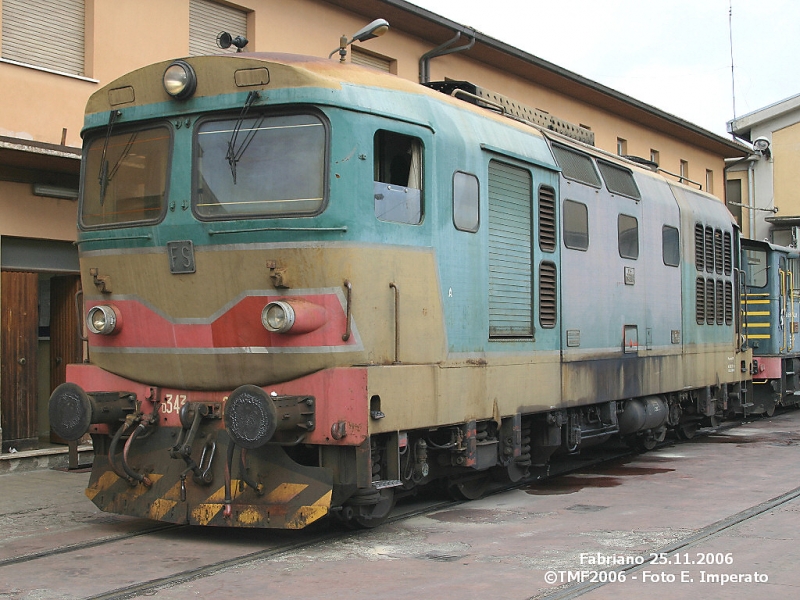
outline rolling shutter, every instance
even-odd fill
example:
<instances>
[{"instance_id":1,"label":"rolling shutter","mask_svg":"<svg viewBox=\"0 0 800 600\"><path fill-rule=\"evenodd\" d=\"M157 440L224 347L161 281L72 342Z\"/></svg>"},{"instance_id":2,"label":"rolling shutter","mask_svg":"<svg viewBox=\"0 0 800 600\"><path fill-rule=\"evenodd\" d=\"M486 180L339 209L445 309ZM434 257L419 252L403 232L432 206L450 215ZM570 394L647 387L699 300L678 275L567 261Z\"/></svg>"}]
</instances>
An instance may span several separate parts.
<instances>
[{"instance_id":1,"label":"rolling shutter","mask_svg":"<svg viewBox=\"0 0 800 600\"><path fill-rule=\"evenodd\" d=\"M495 161L489 163L488 199L489 211L489 246L488 250L489 280L488 300L489 320L489 334L493 337L529 337L533 335L532 316L531 225L531 207L532 187L531 174L526 170Z\"/></svg>"},{"instance_id":2,"label":"rolling shutter","mask_svg":"<svg viewBox=\"0 0 800 600\"><path fill-rule=\"evenodd\" d=\"M386 72L390 72L391 68L391 60L376 56L363 51L356 47L351 46L351 60L352 64L371 67Z\"/></svg>"},{"instance_id":3,"label":"rolling shutter","mask_svg":"<svg viewBox=\"0 0 800 600\"><path fill-rule=\"evenodd\" d=\"M84 76L84 33L85 29L84 0L2 0L2 58L29 65L80 76Z\"/></svg>"},{"instance_id":4,"label":"rolling shutter","mask_svg":"<svg viewBox=\"0 0 800 600\"><path fill-rule=\"evenodd\" d=\"M236 52L236 48L232 46L226 50L222 50L217 46L216 39L219 33L225 31L233 37L240 36L246 37L247 31L247 13L241 10L227 6L208 0L190 0L189 10L189 51L191 56Z\"/></svg>"}]
</instances>

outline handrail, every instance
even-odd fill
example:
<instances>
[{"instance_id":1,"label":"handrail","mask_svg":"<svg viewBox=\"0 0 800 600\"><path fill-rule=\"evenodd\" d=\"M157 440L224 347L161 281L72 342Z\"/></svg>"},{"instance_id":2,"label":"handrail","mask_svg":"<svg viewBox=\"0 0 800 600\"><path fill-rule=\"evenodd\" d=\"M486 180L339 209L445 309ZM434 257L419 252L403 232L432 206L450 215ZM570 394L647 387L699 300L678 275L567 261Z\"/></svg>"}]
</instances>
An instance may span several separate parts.
<instances>
[{"instance_id":1,"label":"handrail","mask_svg":"<svg viewBox=\"0 0 800 600\"><path fill-rule=\"evenodd\" d=\"M788 351L790 351L794 349L795 322L795 312L794 308L795 304L793 273L792 271L787 271L787 275L789 280L788 293L790 318L789 341Z\"/></svg>"},{"instance_id":2,"label":"handrail","mask_svg":"<svg viewBox=\"0 0 800 600\"><path fill-rule=\"evenodd\" d=\"M400 364L399 357L399 287L393 282L388 286L394 290L394 299L395 335L395 347L394 364Z\"/></svg>"},{"instance_id":3,"label":"handrail","mask_svg":"<svg viewBox=\"0 0 800 600\"><path fill-rule=\"evenodd\" d=\"M342 337L342 341L348 341L351 335L352 306L352 283L348 280L344 280L343 284L346 289L346 330Z\"/></svg>"},{"instance_id":4,"label":"handrail","mask_svg":"<svg viewBox=\"0 0 800 600\"><path fill-rule=\"evenodd\" d=\"M786 271L779 269L780 284L779 299L779 304L778 306L780 314L782 329L782 344L779 349L779 353L783 353L787 348L787 326L785 317L787 296L786 295Z\"/></svg>"}]
</instances>

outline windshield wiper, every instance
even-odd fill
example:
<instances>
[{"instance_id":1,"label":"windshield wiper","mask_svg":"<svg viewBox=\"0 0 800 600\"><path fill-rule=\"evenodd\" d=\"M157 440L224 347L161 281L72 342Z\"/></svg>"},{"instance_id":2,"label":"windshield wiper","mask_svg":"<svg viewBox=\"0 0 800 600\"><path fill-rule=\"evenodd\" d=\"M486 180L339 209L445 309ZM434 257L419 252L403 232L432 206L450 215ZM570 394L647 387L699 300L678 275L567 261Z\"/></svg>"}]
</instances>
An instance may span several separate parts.
<instances>
[{"instance_id":1,"label":"windshield wiper","mask_svg":"<svg viewBox=\"0 0 800 600\"><path fill-rule=\"evenodd\" d=\"M103 206L107 185L109 180L108 173L108 163L106 159L107 151L114 123L123 114L118 109L110 112L106 135L102 152L100 164L100 168L98 176L98 180L100 188L100 205Z\"/></svg>"},{"instance_id":2,"label":"windshield wiper","mask_svg":"<svg viewBox=\"0 0 800 600\"><path fill-rule=\"evenodd\" d=\"M237 149L238 136L248 112L255 101L261 97L258 91L250 91L240 114L234 126L231 138L228 142L228 149L226 154L226 158L230 167L234 184L236 184L237 174L236 172L237 164L242 157L255 136L264 118L263 114L248 132Z\"/></svg>"}]
</instances>

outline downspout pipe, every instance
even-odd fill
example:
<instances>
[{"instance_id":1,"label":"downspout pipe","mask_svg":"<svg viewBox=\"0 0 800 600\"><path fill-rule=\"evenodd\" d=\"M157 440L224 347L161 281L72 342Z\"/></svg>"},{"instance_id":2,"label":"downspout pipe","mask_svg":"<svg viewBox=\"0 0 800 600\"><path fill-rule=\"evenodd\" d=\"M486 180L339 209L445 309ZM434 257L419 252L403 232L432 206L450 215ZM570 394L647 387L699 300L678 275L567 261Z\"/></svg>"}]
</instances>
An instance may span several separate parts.
<instances>
[{"instance_id":1,"label":"downspout pipe","mask_svg":"<svg viewBox=\"0 0 800 600\"><path fill-rule=\"evenodd\" d=\"M476 39L474 36L469 36L469 41L464 45L456 47L450 47L459 40L461 36L461 32L456 32L454 37L422 55L419 61L419 83L424 84L430 82L430 69L429 64L431 59L453 53L468 50L474 46Z\"/></svg>"},{"instance_id":2,"label":"downspout pipe","mask_svg":"<svg viewBox=\"0 0 800 600\"><path fill-rule=\"evenodd\" d=\"M758 239L756 235L756 223L755 214L756 210L755 193L755 180L754 173L755 175L754 167L755 161L750 161L748 168L748 203L751 207L749 225L751 239Z\"/></svg>"}]
</instances>

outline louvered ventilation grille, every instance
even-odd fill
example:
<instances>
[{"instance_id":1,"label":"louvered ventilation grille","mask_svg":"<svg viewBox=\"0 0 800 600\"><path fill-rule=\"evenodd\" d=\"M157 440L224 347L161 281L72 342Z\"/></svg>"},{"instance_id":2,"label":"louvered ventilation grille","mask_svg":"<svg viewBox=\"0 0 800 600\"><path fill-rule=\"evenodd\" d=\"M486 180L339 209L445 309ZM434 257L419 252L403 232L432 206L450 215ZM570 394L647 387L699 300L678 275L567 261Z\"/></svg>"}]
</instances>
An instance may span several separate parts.
<instances>
[{"instance_id":1,"label":"louvered ventilation grille","mask_svg":"<svg viewBox=\"0 0 800 600\"><path fill-rule=\"evenodd\" d=\"M555 328L557 320L557 277L556 264L549 262L543 262L540 267L539 284L539 292L540 298L539 302L540 318L540 323L543 328Z\"/></svg>"},{"instance_id":2,"label":"louvered ventilation grille","mask_svg":"<svg viewBox=\"0 0 800 600\"><path fill-rule=\"evenodd\" d=\"M725 296L724 300L725 306L725 314L724 316L726 325L733 325L733 294L732 292L733 288L731 282L725 282L725 290L724 292Z\"/></svg>"},{"instance_id":3,"label":"louvered ventilation grille","mask_svg":"<svg viewBox=\"0 0 800 600\"><path fill-rule=\"evenodd\" d=\"M696 322L701 325L705 323L705 280L702 278L696 278Z\"/></svg>"},{"instance_id":4,"label":"louvered ventilation grille","mask_svg":"<svg viewBox=\"0 0 800 600\"><path fill-rule=\"evenodd\" d=\"M713 279L707 279L705 286L705 308L706 324L713 325L715 321L715 288Z\"/></svg>"},{"instance_id":5,"label":"louvered ventilation grille","mask_svg":"<svg viewBox=\"0 0 800 600\"><path fill-rule=\"evenodd\" d=\"M713 273L714 269L714 233L712 228L706 226L705 231L705 239L704 241L705 257L704 256L706 272Z\"/></svg>"},{"instance_id":6,"label":"louvered ventilation grille","mask_svg":"<svg viewBox=\"0 0 800 600\"><path fill-rule=\"evenodd\" d=\"M554 252L556 248L555 199L555 190L548 186L541 186L539 190L539 244L542 251L549 252Z\"/></svg>"},{"instance_id":7,"label":"louvered ventilation grille","mask_svg":"<svg viewBox=\"0 0 800 600\"><path fill-rule=\"evenodd\" d=\"M695 229L695 253L696 269L699 271L703 271L705 267L704 256L704 227L700 224L696 224Z\"/></svg>"},{"instance_id":8,"label":"louvered ventilation grille","mask_svg":"<svg viewBox=\"0 0 800 600\"><path fill-rule=\"evenodd\" d=\"M715 266L715 270L717 274L722 274L723 270L723 238L721 230L714 230L714 248Z\"/></svg>"},{"instance_id":9,"label":"louvered ventilation grille","mask_svg":"<svg viewBox=\"0 0 800 600\"><path fill-rule=\"evenodd\" d=\"M723 251L724 273L726 276L730 276L732 272L732 243L731 234L725 231L723 238Z\"/></svg>"}]
</instances>

